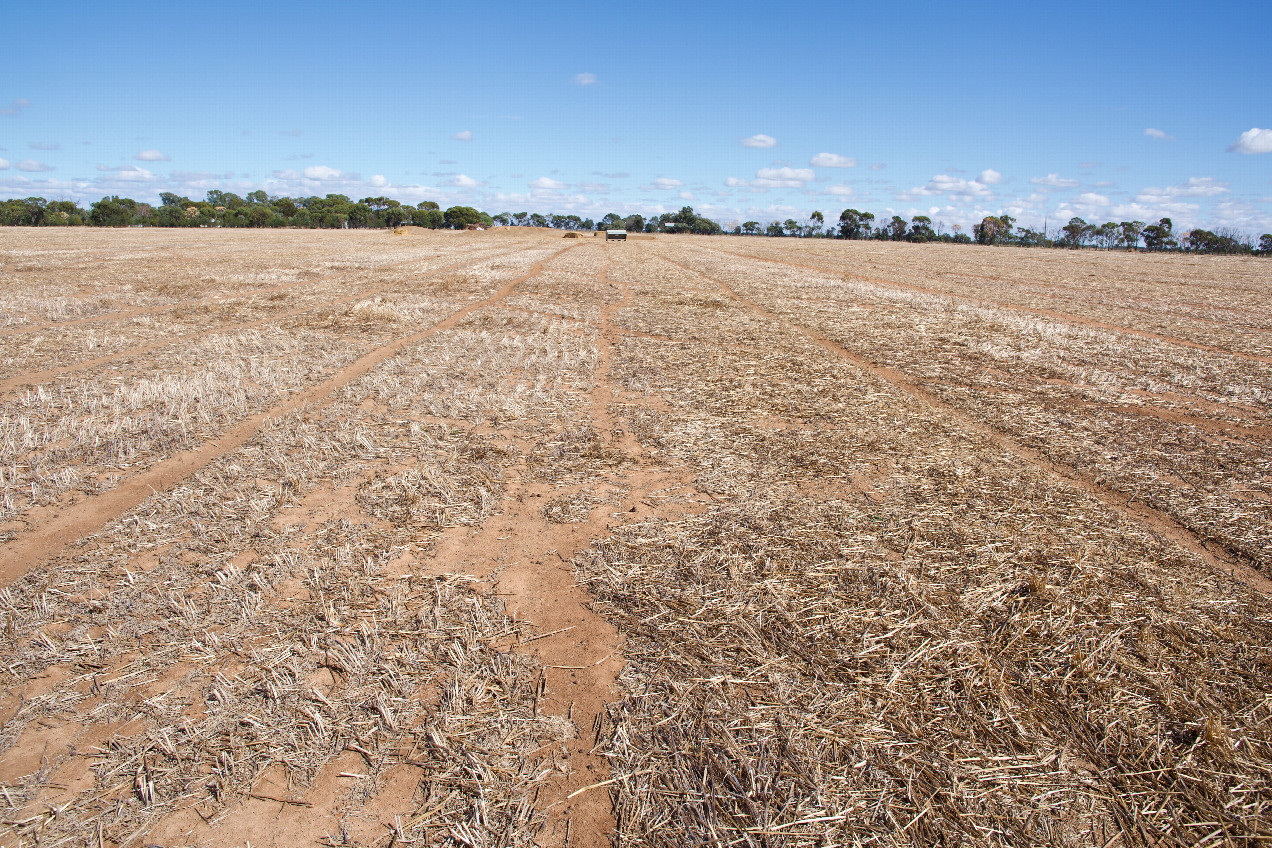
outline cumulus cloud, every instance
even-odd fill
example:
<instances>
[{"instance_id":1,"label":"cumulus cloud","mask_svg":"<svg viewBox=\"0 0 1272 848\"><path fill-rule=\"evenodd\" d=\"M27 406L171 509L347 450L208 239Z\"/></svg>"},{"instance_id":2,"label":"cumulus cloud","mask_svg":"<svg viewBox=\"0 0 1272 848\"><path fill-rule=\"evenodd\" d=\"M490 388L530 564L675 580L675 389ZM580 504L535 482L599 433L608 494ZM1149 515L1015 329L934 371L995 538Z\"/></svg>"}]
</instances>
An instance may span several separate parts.
<instances>
[{"instance_id":1,"label":"cumulus cloud","mask_svg":"<svg viewBox=\"0 0 1272 848\"><path fill-rule=\"evenodd\" d=\"M728 177L725 181L725 185L731 187L740 187L749 186L749 181L733 177Z\"/></svg>"},{"instance_id":2,"label":"cumulus cloud","mask_svg":"<svg viewBox=\"0 0 1272 848\"><path fill-rule=\"evenodd\" d=\"M1034 184L1054 188L1073 188L1078 186L1078 181L1073 179L1061 178L1057 173L1052 173L1042 177L1033 178L1029 181Z\"/></svg>"},{"instance_id":3,"label":"cumulus cloud","mask_svg":"<svg viewBox=\"0 0 1272 848\"><path fill-rule=\"evenodd\" d=\"M276 170L272 172L272 176L281 180L292 181L301 179L301 173L293 169L286 169L284 170Z\"/></svg>"},{"instance_id":4,"label":"cumulus cloud","mask_svg":"<svg viewBox=\"0 0 1272 848\"><path fill-rule=\"evenodd\" d=\"M462 173L457 175L448 181L446 185L459 188L469 188L476 187L481 184L474 179Z\"/></svg>"},{"instance_id":5,"label":"cumulus cloud","mask_svg":"<svg viewBox=\"0 0 1272 848\"><path fill-rule=\"evenodd\" d=\"M1228 192L1227 183L1217 181L1212 178L1198 178L1194 177L1181 184L1162 188L1154 187L1145 187L1135 198L1136 202L1154 204L1167 202L1176 198L1191 197L1214 197Z\"/></svg>"},{"instance_id":6,"label":"cumulus cloud","mask_svg":"<svg viewBox=\"0 0 1272 848\"><path fill-rule=\"evenodd\" d=\"M684 184L682 181L671 178L660 177L653 180L646 188L651 188L657 190L671 190L681 188Z\"/></svg>"},{"instance_id":7,"label":"cumulus cloud","mask_svg":"<svg viewBox=\"0 0 1272 848\"><path fill-rule=\"evenodd\" d=\"M144 168L126 165L120 167L115 171L117 179L130 182L148 182L153 181L157 178L153 173Z\"/></svg>"},{"instance_id":8,"label":"cumulus cloud","mask_svg":"<svg viewBox=\"0 0 1272 848\"><path fill-rule=\"evenodd\" d=\"M850 186L846 185L830 185L824 190L824 194L839 197L846 197L851 196L854 192Z\"/></svg>"},{"instance_id":9,"label":"cumulus cloud","mask_svg":"<svg viewBox=\"0 0 1272 848\"><path fill-rule=\"evenodd\" d=\"M6 159L0 158L0 170L6 170L10 168L10 162Z\"/></svg>"},{"instance_id":10,"label":"cumulus cloud","mask_svg":"<svg viewBox=\"0 0 1272 848\"><path fill-rule=\"evenodd\" d=\"M1162 130L1150 127L1143 130L1143 135L1150 138L1161 140L1175 140L1175 136L1168 134Z\"/></svg>"},{"instance_id":11,"label":"cumulus cloud","mask_svg":"<svg viewBox=\"0 0 1272 848\"><path fill-rule=\"evenodd\" d=\"M44 172L54 170L53 166L31 159L26 159L17 163L17 169L26 172Z\"/></svg>"},{"instance_id":12,"label":"cumulus cloud","mask_svg":"<svg viewBox=\"0 0 1272 848\"><path fill-rule=\"evenodd\" d=\"M756 171L756 179L752 181L752 186L764 188L799 188L815 179L815 173L810 168L793 168L784 166L780 168L763 168Z\"/></svg>"},{"instance_id":13,"label":"cumulus cloud","mask_svg":"<svg viewBox=\"0 0 1272 848\"><path fill-rule=\"evenodd\" d=\"M357 174L345 172L323 165L309 166L303 170L303 175L306 179L318 181L337 181L342 180L347 181L360 179Z\"/></svg>"},{"instance_id":14,"label":"cumulus cloud","mask_svg":"<svg viewBox=\"0 0 1272 848\"><path fill-rule=\"evenodd\" d=\"M537 179L528 184L530 188L538 190L560 190L566 188L566 183L559 181L553 179L545 176Z\"/></svg>"},{"instance_id":15,"label":"cumulus cloud","mask_svg":"<svg viewBox=\"0 0 1272 848\"><path fill-rule=\"evenodd\" d=\"M986 169L979 173L977 181L983 185L994 185L1000 183L1002 179L1002 175L998 172L992 169Z\"/></svg>"},{"instance_id":16,"label":"cumulus cloud","mask_svg":"<svg viewBox=\"0 0 1272 848\"><path fill-rule=\"evenodd\" d=\"M691 201L696 200L696 197L691 192L685 191L681 191L678 195L680 199Z\"/></svg>"},{"instance_id":17,"label":"cumulus cloud","mask_svg":"<svg viewBox=\"0 0 1272 848\"><path fill-rule=\"evenodd\" d=\"M585 86L596 84L598 80L597 76L593 73L587 72L577 74L573 77L573 81L576 85Z\"/></svg>"},{"instance_id":18,"label":"cumulus cloud","mask_svg":"<svg viewBox=\"0 0 1272 848\"><path fill-rule=\"evenodd\" d=\"M911 200L921 197L940 195L946 194L963 198L987 197L993 193L982 182L955 177L945 174L937 174L925 186L913 188L899 195L900 199Z\"/></svg>"},{"instance_id":19,"label":"cumulus cloud","mask_svg":"<svg viewBox=\"0 0 1272 848\"><path fill-rule=\"evenodd\" d=\"M763 134L758 134L742 139L741 143L743 147L758 148L769 148L777 146L777 140L770 136Z\"/></svg>"},{"instance_id":20,"label":"cumulus cloud","mask_svg":"<svg viewBox=\"0 0 1272 848\"><path fill-rule=\"evenodd\" d=\"M138 161L152 162L163 161L170 161L171 157L158 150L151 149L139 151L133 158Z\"/></svg>"},{"instance_id":21,"label":"cumulus cloud","mask_svg":"<svg viewBox=\"0 0 1272 848\"><path fill-rule=\"evenodd\" d=\"M472 141L473 137L473 133L468 130L464 130L455 133L451 136L452 140L467 142Z\"/></svg>"},{"instance_id":22,"label":"cumulus cloud","mask_svg":"<svg viewBox=\"0 0 1272 848\"><path fill-rule=\"evenodd\" d=\"M30 101L20 98L11 101L8 107L0 108L0 115L13 116L18 114L24 109L31 105Z\"/></svg>"},{"instance_id":23,"label":"cumulus cloud","mask_svg":"<svg viewBox=\"0 0 1272 848\"><path fill-rule=\"evenodd\" d=\"M371 176L367 182L370 187L381 188L387 186L390 182L382 175L377 174Z\"/></svg>"},{"instance_id":24,"label":"cumulus cloud","mask_svg":"<svg viewBox=\"0 0 1272 848\"><path fill-rule=\"evenodd\" d=\"M846 157L833 153L823 152L813 156L809 164L815 167L840 168L852 168L857 166L857 160L852 157Z\"/></svg>"},{"instance_id":25,"label":"cumulus cloud","mask_svg":"<svg viewBox=\"0 0 1272 848\"><path fill-rule=\"evenodd\" d=\"M1078 195L1075 199L1074 203L1090 206L1107 206L1110 202L1107 197L1096 193L1086 192Z\"/></svg>"},{"instance_id":26,"label":"cumulus cloud","mask_svg":"<svg viewBox=\"0 0 1272 848\"><path fill-rule=\"evenodd\" d=\"M1242 134L1233 144L1228 147L1228 151L1246 154L1261 154L1272 153L1272 129L1252 128Z\"/></svg>"}]
</instances>

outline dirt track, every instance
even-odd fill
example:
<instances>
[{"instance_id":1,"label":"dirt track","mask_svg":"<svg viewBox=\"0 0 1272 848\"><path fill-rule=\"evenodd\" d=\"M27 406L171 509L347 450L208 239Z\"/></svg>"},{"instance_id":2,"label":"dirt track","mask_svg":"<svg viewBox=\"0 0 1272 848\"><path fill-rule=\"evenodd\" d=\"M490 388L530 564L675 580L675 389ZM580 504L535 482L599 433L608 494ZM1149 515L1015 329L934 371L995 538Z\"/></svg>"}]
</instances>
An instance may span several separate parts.
<instances>
[{"instance_id":1,"label":"dirt track","mask_svg":"<svg viewBox=\"0 0 1272 848\"><path fill-rule=\"evenodd\" d=\"M1265 262L773 240L668 238L619 244L521 234L90 232L81 246L61 234L5 232L0 251L7 325L0 337L0 580L2 841L92 837L101 844L415 844L666 845L727 841L799 845L870 838L921 845L954 833L973 844L1216 842L1271 836L1272 618L1271 334L1256 308Z\"/></svg>"}]
</instances>

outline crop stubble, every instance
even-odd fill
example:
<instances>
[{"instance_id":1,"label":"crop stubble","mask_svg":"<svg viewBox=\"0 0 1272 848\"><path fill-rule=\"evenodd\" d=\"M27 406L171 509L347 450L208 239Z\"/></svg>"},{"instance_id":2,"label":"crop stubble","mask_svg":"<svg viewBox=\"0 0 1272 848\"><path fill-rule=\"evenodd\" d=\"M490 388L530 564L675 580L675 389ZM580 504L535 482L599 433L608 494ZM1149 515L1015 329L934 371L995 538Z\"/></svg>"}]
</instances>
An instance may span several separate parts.
<instances>
[{"instance_id":1,"label":"crop stubble","mask_svg":"<svg viewBox=\"0 0 1272 848\"><path fill-rule=\"evenodd\" d=\"M96 234L79 246L44 233L9 237L2 254L10 339L42 340L8 348L0 461L9 524L0 607L3 827L26 844L531 844L1107 844L1248 844L1272 837L1272 655L1269 651L1267 340L1246 265L1016 251L920 252L910 246L677 239L609 246L496 234L423 236L411 249L380 234L145 233ZM12 559L50 520L93 513L60 548ZM103 512L93 507L148 479L157 493ZM199 283L213 265L229 284Z\"/></svg>"}]
</instances>

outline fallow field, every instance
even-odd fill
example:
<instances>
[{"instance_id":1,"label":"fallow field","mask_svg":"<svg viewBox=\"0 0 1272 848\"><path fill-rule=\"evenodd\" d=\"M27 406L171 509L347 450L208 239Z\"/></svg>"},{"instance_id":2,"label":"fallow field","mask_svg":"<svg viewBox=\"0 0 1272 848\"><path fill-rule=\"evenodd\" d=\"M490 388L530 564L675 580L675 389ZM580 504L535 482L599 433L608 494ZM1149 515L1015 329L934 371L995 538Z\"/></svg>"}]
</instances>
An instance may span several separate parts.
<instances>
[{"instance_id":1,"label":"fallow field","mask_svg":"<svg viewBox=\"0 0 1272 848\"><path fill-rule=\"evenodd\" d=\"M673 237L610 244L527 229L466 233L6 230L0 245L0 846L413 846L1250 845L1272 842L1272 272L1268 260L811 240Z\"/></svg>"}]
</instances>

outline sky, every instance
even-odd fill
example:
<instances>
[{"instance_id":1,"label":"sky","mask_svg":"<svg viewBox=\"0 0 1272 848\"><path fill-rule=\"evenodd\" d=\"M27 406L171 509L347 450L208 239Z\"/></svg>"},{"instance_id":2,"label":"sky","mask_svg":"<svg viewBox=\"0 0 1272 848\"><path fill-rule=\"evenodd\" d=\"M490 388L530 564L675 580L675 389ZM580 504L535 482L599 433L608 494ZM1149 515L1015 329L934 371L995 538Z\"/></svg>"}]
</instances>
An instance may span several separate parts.
<instances>
[{"instance_id":1,"label":"sky","mask_svg":"<svg viewBox=\"0 0 1272 848\"><path fill-rule=\"evenodd\" d=\"M816 209L831 222L848 206L884 216L927 214L947 231L1005 212L1027 226L1054 230L1076 214L1092 222L1172 217L1177 228L1230 228L1256 235L1272 228L1272 20L1257 3L833 3L814 5L738 2L613 4L485 3L169 3L21 3L8 7L0 33L0 197L40 196L88 203L114 193L153 203L166 190L200 200L209 189L302 196L336 193L475 206L486 211L600 215L675 211L686 204L724 224L805 218Z\"/></svg>"}]
</instances>

